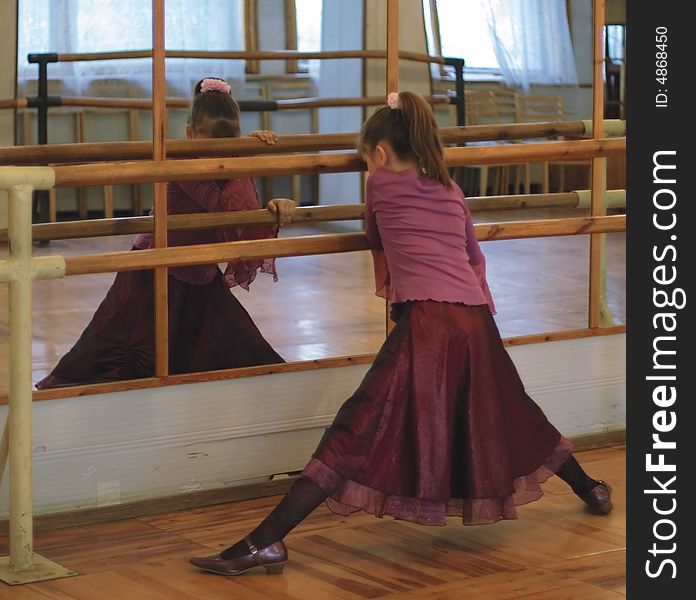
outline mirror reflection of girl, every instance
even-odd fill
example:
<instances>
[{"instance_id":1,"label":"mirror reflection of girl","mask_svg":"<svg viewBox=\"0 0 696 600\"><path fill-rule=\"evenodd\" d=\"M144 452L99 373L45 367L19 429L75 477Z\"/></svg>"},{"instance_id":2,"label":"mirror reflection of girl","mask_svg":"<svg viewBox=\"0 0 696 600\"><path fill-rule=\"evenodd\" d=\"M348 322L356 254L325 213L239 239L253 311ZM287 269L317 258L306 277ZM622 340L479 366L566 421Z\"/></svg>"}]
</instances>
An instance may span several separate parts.
<instances>
[{"instance_id":1,"label":"mirror reflection of girl","mask_svg":"<svg viewBox=\"0 0 696 600\"><path fill-rule=\"evenodd\" d=\"M595 512L606 514L612 510L610 486L587 475L572 454L573 444L561 435L527 394L513 362L504 347L493 316L494 307L485 276L485 260L475 236L470 212L463 194L446 169L436 123L429 105L421 96L407 92L389 95L389 105L377 111L363 126L359 150L369 170L366 192L366 231L373 255L377 294L392 301L392 318L396 323L356 392L344 403L304 469L275 509L248 535L216 555L189 559L197 568L223 575L237 575L262 566L269 573L281 573L288 557L283 538L322 502L340 516L362 510L380 517L386 515L424 525L445 525L447 517L456 517L465 525L488 524L517 517L516 506L541 498L543 481L555 473Z\"/></svg>"},{"instance_id":2,"label":"mirror reflection of girl","mask_svg":"<svg viewBox=\"0 0 696 600\"><path fill-rule=\"evenodd\" d=\"M284 362L263 336L247 312L228 288L239 286L247 290L259 271L277 277L273 259L230 262L222 272L217 264L170 268L168 272L169 346L169 372L173 374L224 369ZM118 272L112 286L80 338L49 375L35 385L39 389L149 377L154 376L154 287L152 270ZM261 209L258 194L252 177L234 179L170 182L167 186L167 214L182 214ZM240 135L238 104L231 95L229 85L218 78L205 78L196 85L186 132L188 138L236 137ZM277 237L278 227L254 226L211 229L168 231L168 247ZM291 199L278 198L268 202L267 209L277 215L279 227L292 221L295 204ZM153 234L141 234L133 242L134 249L154 248ZM277 142L277 137L272 131L260 130L250 134L269 144Z\"/></svg>"}]
</instances>

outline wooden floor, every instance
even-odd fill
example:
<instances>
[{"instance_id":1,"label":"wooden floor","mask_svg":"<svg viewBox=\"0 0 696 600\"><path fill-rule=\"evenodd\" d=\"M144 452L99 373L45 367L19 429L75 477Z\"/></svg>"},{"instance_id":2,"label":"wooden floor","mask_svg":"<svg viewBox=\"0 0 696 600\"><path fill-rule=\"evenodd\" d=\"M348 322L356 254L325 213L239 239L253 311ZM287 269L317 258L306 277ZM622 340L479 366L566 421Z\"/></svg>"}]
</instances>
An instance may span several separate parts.
<instances>
[{"instance_id":1,"label":"wooden floor","mask_svg":"<svg viewBox=\"0 0 696 600\"><path fill-rule=\"evenodd\" d=\"M580 500L555 476L544 484L545 495L538 501L519 508L520 519L486 526L463 527L454 519L445 527L425 527L386 518L380 520L362 513L346 517L333 516L323 505L286 538L290 556L282 576L255 572L234 578L205 574L188 565L187 557L214 553L246 534L277 503L277 497L245 501L164 515L39 533L35 537L35 552L79 574L75 577L11 587L0 582L0 599L17 600L145 600L207 600L226 599L361 600L367 598L441 600L601 600L625 597L625 446L583 451L576 455L590 475L608 480L613 486L615 510L607 517L588 514ZM0 555L7 554L7 540L0 538Z\"/></svg>"},{"instance_id":2,"label":"wooden floor","mask_svg":"<svg viewBox=\"0 0 696 600\"><path fill-rule=\"evenodd\" d=\"M371 259L367 252L278 259L279 281L274 284L268 276L259 276L248 293L237 288L234 292L250 313L267 339L286 360L301 360L375 352L383 342L385 329L385 302L375 297ZM482 244L488 263L488 277L498 309L497 322L504 337L587 327L589 243L587 235L493 242ZM113 281L113 273L35 282L33 308L33 377L36 382L49 372L63 354L69 350L85 327ZM625 323L625 234L607 234L607 301L617 323ZM47 248L35 248L36 255L60 254L64 256L130 249L131 236L54 241ZM479 222L583 216L583 211L554 209L477 213L474 219ZM0 287L0 393L7 393L8 337L7 285ZM283 231L284 236L320 234L328 231L292 226ZM0 258L6 253L6 248L0 248Z\"/></svg>"}]
</instances>

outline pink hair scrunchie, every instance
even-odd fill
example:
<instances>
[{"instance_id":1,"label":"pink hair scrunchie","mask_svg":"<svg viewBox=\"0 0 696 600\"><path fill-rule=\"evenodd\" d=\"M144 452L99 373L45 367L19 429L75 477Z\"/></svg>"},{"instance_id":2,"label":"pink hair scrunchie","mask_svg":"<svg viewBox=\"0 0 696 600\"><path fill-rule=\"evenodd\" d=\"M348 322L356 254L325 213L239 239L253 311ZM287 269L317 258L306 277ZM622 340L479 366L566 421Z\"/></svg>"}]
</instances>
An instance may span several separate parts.
<instances>
[{"instance_id":1,"label":"pink hair scrunchie","mask_svg":"<svg viewBox=\"0 0 696 600\"><path fill-rule=\"evenodd\" d=\"M231 86L224 81L217 79L209 78L205 78L201 83L200 88L201 92L215 91L227 94L231 94Z\"/></svg>"},{"instance_id":2,"label":"pink hair scrunchie","mask_svg":"<svg viewBox=\"0 0 696 600\"><path fill-rule=\"evenodd\" d=\"M401 107L400 101L398 92L392 92L388 94L387 100L387 104L390 108L395 109L400 109Z\"/></svg>"}]
</instances>

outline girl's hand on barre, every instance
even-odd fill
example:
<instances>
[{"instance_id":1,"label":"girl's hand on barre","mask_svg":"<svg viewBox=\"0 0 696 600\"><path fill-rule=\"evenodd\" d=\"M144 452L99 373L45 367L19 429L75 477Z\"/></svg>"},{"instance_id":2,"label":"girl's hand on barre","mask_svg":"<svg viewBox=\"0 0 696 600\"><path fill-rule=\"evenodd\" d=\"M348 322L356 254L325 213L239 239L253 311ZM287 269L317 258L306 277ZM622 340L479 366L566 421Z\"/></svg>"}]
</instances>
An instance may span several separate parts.
<instances>
[{"instance_id":1,"label":"girl's hand on barre","mask_svg":"<svg viewBox=\"0 0 696 600\"><path fill-rule=\"evenodd\" d=\"M285 198L276 198L268 202L267 208L270 212L278 215L278 222L281 227L291 222L296 208L296 204L293 200Z\"/></svg>"},{"instance_id":2,"label":"girl's hand on barre","mask_svg":"<svg viewBox=\"0 0 696 600\"><path fill-rule=\"evenodd\" d=\"M247 134L251 137L255 137L259 139L269 145L275 144L278 140L278 135L274 131L270 130L256 130Z\"/></svg>"}]
</instances>

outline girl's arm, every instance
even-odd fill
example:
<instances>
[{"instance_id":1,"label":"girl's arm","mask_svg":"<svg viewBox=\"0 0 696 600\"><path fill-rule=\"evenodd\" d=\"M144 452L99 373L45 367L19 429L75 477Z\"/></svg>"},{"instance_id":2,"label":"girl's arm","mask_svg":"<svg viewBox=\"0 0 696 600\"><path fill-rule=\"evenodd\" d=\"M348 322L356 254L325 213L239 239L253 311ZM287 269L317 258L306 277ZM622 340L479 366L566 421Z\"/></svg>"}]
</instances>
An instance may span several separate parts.
<instances>
[{"instance_id":1,"label":"girl's arm","mask_svg":"<svg viewBox=\"0 0 696 600\"><path fill-rule=\"evenodd\" d=\"M383 248L376 221L375 215L372 209L371 204L368 199L365 210L365 229L372 255L373 261L375 281L375 295L388 299L390 294L390 275L386 256Z\"/></svg>"},{"instance_id":2,"label":"girl's arm","mask_svg":"<svg viewBox=\"0 0 696 600\"><path fill-rule=\"evenodd\" d=\"M465 219L465 231L466 249L469 259L469 264L473 267L485 261L485 257L482 252L476 236L472 217L468 205L464 201Z\"/></svg>"},{"instance_id":3,"label":"girl's arm","mask_svg":"<svg viewBox=\"0 0 696 600\"><path fill-rule=\"evenodd\" d=\"M483 293L490 310L491 314L495 315L497 313L490 289L487 282L486 273L486 265L485 258L482 254L482 261L476 265L471 265L473 271L477 278L480 287Z\"/></svg>"},{"instance_id":4,"label":"girl's arm","mask_svg":"<svg viewBox=\"0 0 696 600\"><path fill-rule=\"evenodd\" d=\"M496 311L491 292L487 282L486 273L486 264L485 257L476 238L473 221L469 208L462 194L463 204L465 212L465 231L466 249L469 259L469 263L473 271L476 276L480 287L488 304L492 314L496 314Z\"/></svg>"}]
</instances>

